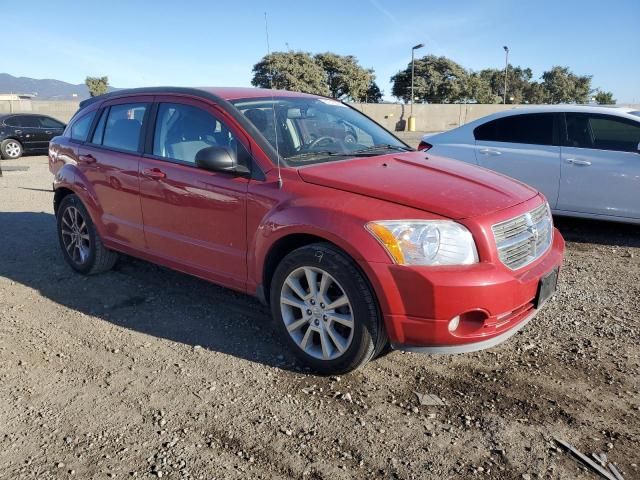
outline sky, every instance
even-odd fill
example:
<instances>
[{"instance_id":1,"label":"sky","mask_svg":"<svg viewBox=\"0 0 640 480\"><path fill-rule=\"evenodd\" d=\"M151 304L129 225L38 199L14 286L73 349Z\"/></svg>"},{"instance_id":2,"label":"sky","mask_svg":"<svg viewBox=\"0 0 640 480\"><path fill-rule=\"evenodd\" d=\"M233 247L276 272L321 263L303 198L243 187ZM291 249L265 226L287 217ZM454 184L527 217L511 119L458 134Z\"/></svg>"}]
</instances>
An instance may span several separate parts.
<instances>
[{"instance_id":1,"label":"sky","mask_svg":"<svg viewBox=\"0 0 640 480\"><path fill-rule=\"evenodd\" d=\"M51 78L81 84L87 76L109 75L110 84L116 87L171 85L180 86L250 86L252 66L267 52L264 15L267 11L271 51L300 50L316 53L328 51L356 56L363 67L373 68L386 100L391 100L390 77L410 63L412 46L422 42L426 45L417 54L445 55L469 69L504 68L504 44L510 48L510 64L532 68L535 79L554 65L569 66L574 73L593 75L592 86L613 92L619 103L640 103L640 0L617 0L606 2L591 0L546 0L522 1L493 0L457 1L372 0L278 1L176 0L85 2L58 0L30 0L21 8L15 8L15 0L1 0L3 49L0 72L36 78Z\"/></svg>"}]
</instances>

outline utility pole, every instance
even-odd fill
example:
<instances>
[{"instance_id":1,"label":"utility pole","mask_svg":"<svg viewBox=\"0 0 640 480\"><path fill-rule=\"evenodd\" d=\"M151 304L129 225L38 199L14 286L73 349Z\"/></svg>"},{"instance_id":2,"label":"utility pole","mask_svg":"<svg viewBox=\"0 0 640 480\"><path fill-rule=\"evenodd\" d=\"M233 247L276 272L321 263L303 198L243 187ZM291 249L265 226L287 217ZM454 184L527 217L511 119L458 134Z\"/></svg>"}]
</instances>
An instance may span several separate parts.
<instances>
[{"instance_id":1,"label":"utility pole","mask_svg":"<svg viewBox=\"0 0 640 480\"><path fill-rule=\"evenodd\" d=\"M508 60L509 50L508 46L503 46L503 48L505 52L505 70L504 85L504 89L503 104L506 104L507 88L508 63Z\"/></svg>"},{"instance_id":2,"label":"utility pole","mask_svg":"<svg viewBox=\"0 0 640 480\"><path fill-rule=\"evenodd\" d=\"M415 67L414 63L415 59L415 51L425 46L421 42L420 44L413 46L411 51L412 55L411 68L411 100L409 121L408 130L411 131L415 131L415 118L413 115L414 93L414 81Z\"/></svg>"}]
</instances>

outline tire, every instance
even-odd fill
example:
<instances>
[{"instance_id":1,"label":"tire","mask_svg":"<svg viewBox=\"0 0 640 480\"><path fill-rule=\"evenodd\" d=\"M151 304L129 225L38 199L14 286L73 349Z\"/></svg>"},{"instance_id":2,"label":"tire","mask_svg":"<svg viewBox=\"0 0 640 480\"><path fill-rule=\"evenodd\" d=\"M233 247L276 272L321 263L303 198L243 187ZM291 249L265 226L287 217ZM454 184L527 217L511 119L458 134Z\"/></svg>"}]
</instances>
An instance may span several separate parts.
<instances>
[{"instance_id":1,"label":"tire","mask_svg":"<svg viewBox=\"0 0 640 480\"><path fill-rule=\"evenodd\" d=\"M270 299L272 314L277 329L296 356L304 366L321 375L333 375L347 373L362 367L380 351L388 341L374 294L367 280L350 257L329 243L316 243L293 250L280 263L276 269L271 282ZM315 295L310 292L316 284Z\"/></svg>"},{"instance_id":2,"label":"tire","mask_svg":"<svg viewBox=\"0 0 640 480\"><path fill-rule=\"evenodd\" d=\"M0 154L4 160L12 159L16 159L21 157L23 153L23 148L22 144L18 141L14 139L5 139L0 145Z\"/></svg>"},{"instance_id":3,"label":"tire","mask_svg":"<svg viewBox=\"0 0 640 480\"><path fill-rule=\"evenodd\" d=\"M115 264L118 258L118 254L105 248L87 210L79 198L74 193L64 197L57 211L57 225L59 242L65 259L74 270L85 275L91 275L100 273L110 270Z\"/></svg>"}]
</instances>

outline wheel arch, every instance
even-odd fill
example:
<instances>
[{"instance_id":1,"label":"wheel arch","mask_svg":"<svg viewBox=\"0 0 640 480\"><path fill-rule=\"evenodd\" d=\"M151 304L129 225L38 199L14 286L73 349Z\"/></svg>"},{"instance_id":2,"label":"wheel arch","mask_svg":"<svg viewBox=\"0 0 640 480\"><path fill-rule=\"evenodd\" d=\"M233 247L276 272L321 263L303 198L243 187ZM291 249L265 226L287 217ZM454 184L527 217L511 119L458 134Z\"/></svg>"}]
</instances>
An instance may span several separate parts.
<instances>
[{"instance_id":1,"label":"wheel arch","mask_svg":"<svg viewBox=\"0 0 640 480\"><path fill-rule=\"evenodd\" d=\"M327 244L352 260L355 267L361 274L368 285L374 297L377 307L381 311L380 301L378 292L373 284L369 275L355 256L332 240L316 233L290 233L281 237L272 244L264 258L262 271L261 284L258 288L258 297L264 304L269 304L271 283L274 274L277 267L284 258L290 253L298 248L317 243L322 243Z\"/></svg>"}]
</instances>

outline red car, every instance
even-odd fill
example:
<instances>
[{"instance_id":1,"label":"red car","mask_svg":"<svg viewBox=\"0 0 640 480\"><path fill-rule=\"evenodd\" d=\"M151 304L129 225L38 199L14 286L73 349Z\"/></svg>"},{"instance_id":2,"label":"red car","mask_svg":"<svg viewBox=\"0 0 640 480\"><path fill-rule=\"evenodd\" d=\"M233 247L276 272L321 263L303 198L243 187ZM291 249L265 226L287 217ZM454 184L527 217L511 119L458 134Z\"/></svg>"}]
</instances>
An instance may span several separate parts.
<instances>
[{"instance_id":1,"label":"red car","mask_svg":"<svg viewBox=\"0 0 640 480\"><path fill-rule=\"evenodd\" d=\"M53 139L49 152L50 171L54 174L54 204L61 247L67 262L79 273L92 274L111 269L120 252L173 268L257 297L270 306L276 327L304 365L322 374L346 373L366 363L386 348L443 353L467 352L491 347L509 338L527 323L554 292L565 243L554 225L545 197L524 184L488 170L414 150L357 110L334 100L307 94L256 89L221 89L147 88L119 91L84 101L62 136ZM345 139L345 131L353 132L354 138Z\"/></svg>"}]
</instances>

